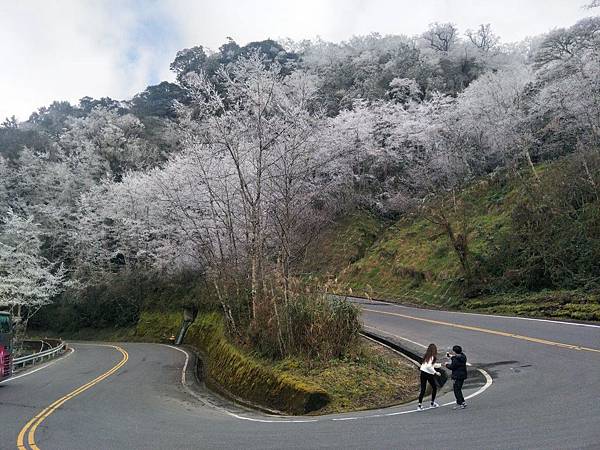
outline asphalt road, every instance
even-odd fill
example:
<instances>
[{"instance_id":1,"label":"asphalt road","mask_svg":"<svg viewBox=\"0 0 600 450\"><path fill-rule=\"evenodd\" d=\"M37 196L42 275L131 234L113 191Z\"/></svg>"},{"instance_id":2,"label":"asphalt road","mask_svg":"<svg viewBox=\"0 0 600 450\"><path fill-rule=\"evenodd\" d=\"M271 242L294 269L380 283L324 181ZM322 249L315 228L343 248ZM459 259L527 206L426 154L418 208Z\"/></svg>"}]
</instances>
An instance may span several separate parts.
<instances>
[{"instance_id":1,"label":"asphalt road","mask_svg":"<svg viewBox=\"0 0 600 450\"><path fill-rule=\"evenodd\" d=\"M377 303L363 304L363 321L369 330L418 349L434 341L442 351L456 343L462 345L471 363L492 377L492 383L481 373L466 386L469 408L455 411L448 405L432 410L417 412L414 404L381 410L333 416L285 418L270 416L233 406L206 393L190 394L191 364L187 364L185 387L182 383L182 371L188 358L183 351L157 344L130 344L106 345L74 343L72 353L32 372L0 384L0 449L160 449L233 448L256 449L284 448L445 449L457 448L490 449L542 449L600 448L600 327L425 310ZM454 401L450 393L438 400L445 404Z\"/></svg>"}]
</instances>

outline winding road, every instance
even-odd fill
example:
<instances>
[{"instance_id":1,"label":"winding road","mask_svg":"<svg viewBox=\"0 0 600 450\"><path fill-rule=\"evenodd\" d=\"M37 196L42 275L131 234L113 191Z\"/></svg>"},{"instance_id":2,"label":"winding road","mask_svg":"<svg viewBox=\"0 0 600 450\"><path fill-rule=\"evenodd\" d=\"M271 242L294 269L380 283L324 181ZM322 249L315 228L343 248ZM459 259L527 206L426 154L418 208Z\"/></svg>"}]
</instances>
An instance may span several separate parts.
<instances>
[{"instance_id":1,"label":"winding road","mask_svg":"<svg viewBox=\"0 0 600 450\"><path fill-rule=\"evenodd\" d=\"M445 407L417 412L414 403L381 410L329 416L280 417L267 415L235 406L193 386L192 365L185 350L158 344L114 344L73 343L71 354L0 383L0 449L60 450L73 449L230 449L329 448L400 449L468 448L479 449L563 449L600 448L600 326L428 310L375 302L362 302L364 329L417 350L434 341L442 351L456 343L462 345L473 367L482 370L466 384L469 407L464 410L451 410L452 394L445 394L439 400Z\"/></svg>"}]
</instances>

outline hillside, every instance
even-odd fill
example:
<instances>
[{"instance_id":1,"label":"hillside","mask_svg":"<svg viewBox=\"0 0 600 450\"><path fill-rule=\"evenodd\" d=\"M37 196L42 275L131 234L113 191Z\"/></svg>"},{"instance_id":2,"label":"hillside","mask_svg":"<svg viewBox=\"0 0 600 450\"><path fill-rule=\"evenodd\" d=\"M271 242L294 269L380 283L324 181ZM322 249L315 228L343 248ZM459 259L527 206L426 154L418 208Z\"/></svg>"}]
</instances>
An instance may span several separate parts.
<instances>
[{"instance_id":1,"label":"hillside","mask_svg":"<svg viewBox=\"0 0 600 450\"><path fill-rule=\"evenodd\" d=\"M322 274L337 279L337 289L361 296L394 300L421 305L494 313L590 320L600 320L600 307L598 258L600 246L600 221L598 196L577 173L580 161L573 157L537 168L538 181L530 173L498 174L480 180L454 196L448 196L392 223L387 223L366 212L342 220L337 224L335 237L328 233L318 245L324 253ZM457 253L444 226L440 224L440 217L446 217L458 241L465 235L471 279L467 280ZM592 171L593 177L598 178L598 170ZM348 255L342 263L342 254Z\"/></svg>"}]
</instances>

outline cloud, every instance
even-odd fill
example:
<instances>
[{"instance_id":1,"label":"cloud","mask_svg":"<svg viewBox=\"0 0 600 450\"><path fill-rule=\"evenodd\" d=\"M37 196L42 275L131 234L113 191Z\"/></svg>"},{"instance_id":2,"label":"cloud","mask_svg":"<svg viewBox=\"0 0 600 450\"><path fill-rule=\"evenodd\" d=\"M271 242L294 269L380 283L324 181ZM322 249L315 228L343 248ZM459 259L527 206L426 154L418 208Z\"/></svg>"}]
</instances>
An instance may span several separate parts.
<instances>
[{"instance_id":1,"label":"cloud","mask_svg":"<svg viewBox=\"0 0 600 450\"><path fill-rule=\"evenodd\" d=\"M581 7L589 0L412 0L318 0L284 1L278 0L230 1L216 4L212 1L164 0L165 14L169 14L182 34L182 43L187 47L201 43L215 49L230 36L240 43L267 38L290 37L294 39L305 39L320 36L326 40L339 41L348 39L352 36L372 33L413 35L422 33L431 22L454 22L461 31L489 22L505 42L519 41L528 36L543 33L555 27L568 26L590 13Z\"/></svg>"},{"instance_id":2,"label":"cloud","mask_svg":"<svg viewBox=\"0 0 600 450\"><path fill-rule=\"evenodd\" d=\"M231 35L240 45L255 40L290 37L297 40L320 36L327 40L338 41L347 39L356 34L380 33L413 35L424 31L429 23L449 21L456 23L461 31L489 22L505 43L547 31L553 27L568 26L591 12L581 9L586 0L488 0L304 0L300 1L262 0L232 0L221 2L202 0L30 0L0 2L0 121L14 114L23 121L32 111L57 99L75 102L83 96L129 98L149 85L173 77L168 68L177 50L201 44L216 50Z\"/></svg>"},{"instance_id":3,"label":"cloud","mask_svg":"<svg viewBox=\"0 0 600 450\"><path fill-rule=\"evenodd\" d=\"M153 19L161 10L149 2L145 8L140 8L138 2L107 1L91 2L76 0L3 2L0 7L0 59L4 62L0 71L0 120L13 114L22 120L27 118L32 111L55 100L67 100L74 102L85 96L100 97L127 98L144 89L149 83L168 76L168 63L177 45L168 46L172 41ZM156 35L160 35L162 42L155 42L149 26L156 28Z\"/></svg>"}]
</instances>

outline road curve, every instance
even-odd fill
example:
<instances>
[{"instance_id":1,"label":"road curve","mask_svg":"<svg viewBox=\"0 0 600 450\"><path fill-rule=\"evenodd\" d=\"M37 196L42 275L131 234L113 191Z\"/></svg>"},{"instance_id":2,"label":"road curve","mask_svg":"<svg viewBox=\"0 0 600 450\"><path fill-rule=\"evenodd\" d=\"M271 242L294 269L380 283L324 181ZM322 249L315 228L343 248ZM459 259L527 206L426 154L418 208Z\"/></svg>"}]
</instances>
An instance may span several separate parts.
<instances>
[{"instance_id":1,"label":"road curve","mask_svg":"<svg viewBox=\"0 0 600 450\"><path fill-rule=\"evenodd\" d=\"M74 352L33 373L0 384L0 449L17 448L18 434L25 428L23 448L56 449L158 449L231 448L259 449L282 448L354 448L377 449L406 448L543 449L597 448L600 441L600 327L418 309L375 302L363 302L363 322L369 330L397 340L408 339L412 346L434 342L442 349L457 344L462 345L472 364L483 369L493 377L493 384L482 393L470 399L467 410L453 411L449 406L416 413L414 404L377 411L322 417L280 418L236 408L207 394L192 396L181 382L186 353L167 346L154 344L118 344L128 356L128 361L112 372L124 359L123 353L111 346L73 343ZM66 399L46 416L34 431L35 447L27 441L31 420L59 400ZM466 394L481 392L481 384L471 383ZM454 399L447 393L439 400L446 404ZM97 378L101 379L83 391L78 390Z\"/></svg>"}]
</instances>

